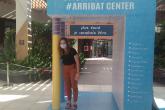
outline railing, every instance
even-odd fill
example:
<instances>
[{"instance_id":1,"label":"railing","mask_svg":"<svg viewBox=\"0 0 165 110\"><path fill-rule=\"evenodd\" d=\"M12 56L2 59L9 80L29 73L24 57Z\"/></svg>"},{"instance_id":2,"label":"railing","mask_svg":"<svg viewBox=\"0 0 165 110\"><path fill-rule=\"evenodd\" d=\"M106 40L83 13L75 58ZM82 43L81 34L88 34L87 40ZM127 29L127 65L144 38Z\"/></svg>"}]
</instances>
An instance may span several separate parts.
<instances>
[{"instance_id":1,"label":"railing","mask_svg":"<svg viewBox=\"0 0 165 110\"><path fill-rule=\"evenodd\" d=\"M10 82L10 75L11 71L14 72L14 71L19 72L24 72L24 71L28 72L29 76L29 78L31 81L33 76L34 80L37 80L38 77L41 77L39 75L47 73L51 73L51 67L49 68L44 68L46 67L40 68L35 68L34 66L34 68L21 65L7 62L5 63L0 63L0 70L6 72L6 82L5 86L11 86L12 84Z\"/></svg>"}]
</instances>

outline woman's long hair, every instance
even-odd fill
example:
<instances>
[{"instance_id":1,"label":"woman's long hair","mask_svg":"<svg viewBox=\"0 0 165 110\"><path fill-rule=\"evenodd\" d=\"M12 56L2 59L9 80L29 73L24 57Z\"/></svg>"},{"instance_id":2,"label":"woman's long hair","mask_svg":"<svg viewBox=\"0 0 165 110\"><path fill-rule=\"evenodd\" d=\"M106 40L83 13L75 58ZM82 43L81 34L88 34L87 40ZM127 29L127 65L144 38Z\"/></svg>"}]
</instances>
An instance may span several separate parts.
<instances>
[{"instance_id":1,"label":"woman's long hair","mask_svg":"<svg viewBox=\"0 0 165 110\"><path fill-rule=\"evenodd\" d=\"M70 52L70 48L72 47L70 47L68 39L64 37L62 37L59 42L59 46L60 56L65 55L63 54L68 54ZM64 48L63 50L60 46L60 44L62 40L66 42L67 47L67 51L65 53Z\"/></svg>"}]
</instances>

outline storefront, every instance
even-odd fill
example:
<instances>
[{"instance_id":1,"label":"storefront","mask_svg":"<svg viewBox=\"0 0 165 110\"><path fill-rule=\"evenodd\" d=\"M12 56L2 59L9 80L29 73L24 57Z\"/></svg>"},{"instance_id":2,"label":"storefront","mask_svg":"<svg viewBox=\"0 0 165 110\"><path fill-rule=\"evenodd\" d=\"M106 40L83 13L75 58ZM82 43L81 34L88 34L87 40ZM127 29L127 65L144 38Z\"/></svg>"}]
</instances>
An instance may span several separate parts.
<instances>
[{"instance_id":1,"label":"storefront","mask_svg":"<svg viewBox=\"0 0 165 110\"><path fill-rule=\"evenodd\" d=\"M79 41L78 39L79 49L80 54L81 52L84 53L86 58L90 58L103 57L112 57L112 40L107 40L101 39L103 40L99 39L101 40L87 39L80 39Z\"/></svg>"},{"instance_id":2,"label":"storefront","mask_svg":"<svg viewBox=\"0 0 165 110\"><path fill-rule=\"evenodd\" d=\"M79 52L84 54L86 58L105 57L112 57L112 41L114 34L115 36L115 32L114 32L116 27L115 26L116 24L109 21L110 18L113 18L111 17L91 17L81 18L76 17L65 20L65 33L66 37L70 39L75 39L76 37L77 47L75 47Z\"/></svg>"}]
</instances>

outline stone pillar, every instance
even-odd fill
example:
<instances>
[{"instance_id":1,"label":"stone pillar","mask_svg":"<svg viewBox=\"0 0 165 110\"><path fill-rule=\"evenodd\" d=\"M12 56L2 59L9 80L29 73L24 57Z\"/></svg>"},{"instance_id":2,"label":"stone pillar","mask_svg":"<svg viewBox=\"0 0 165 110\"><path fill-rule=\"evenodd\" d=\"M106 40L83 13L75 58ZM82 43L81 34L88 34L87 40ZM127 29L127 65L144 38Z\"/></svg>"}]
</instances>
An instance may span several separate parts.
<instances>
[{"instance_id":1,"label":"stone pillar","mask_svg":"<svg viewBox=\"0 0 165 110\"><path fill-rule=\"evenodd\" d=\"M17 60L22 60L28 56L28 52L31 48L32 41L31 28L31 0L16 0L16 56Z\"/></svg>"}]
</instances>

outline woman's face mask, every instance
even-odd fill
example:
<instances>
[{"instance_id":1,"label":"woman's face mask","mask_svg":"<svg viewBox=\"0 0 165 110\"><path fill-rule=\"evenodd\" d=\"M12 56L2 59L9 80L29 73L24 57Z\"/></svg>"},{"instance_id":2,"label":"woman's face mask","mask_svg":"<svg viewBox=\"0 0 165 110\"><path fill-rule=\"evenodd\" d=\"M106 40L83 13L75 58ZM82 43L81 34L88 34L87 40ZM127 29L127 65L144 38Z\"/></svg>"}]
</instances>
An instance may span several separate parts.
<instances>
[{"instance_id":1,"label":"woman's face mask","mask_svg":"<svg viewBox=\"0 0 165 110\"><path fill-rule=\"evenodd\" d=\"M60 46L63 50L64 49L68 46L65 44L60 44Z\"/></svg>"}]
</instances>

